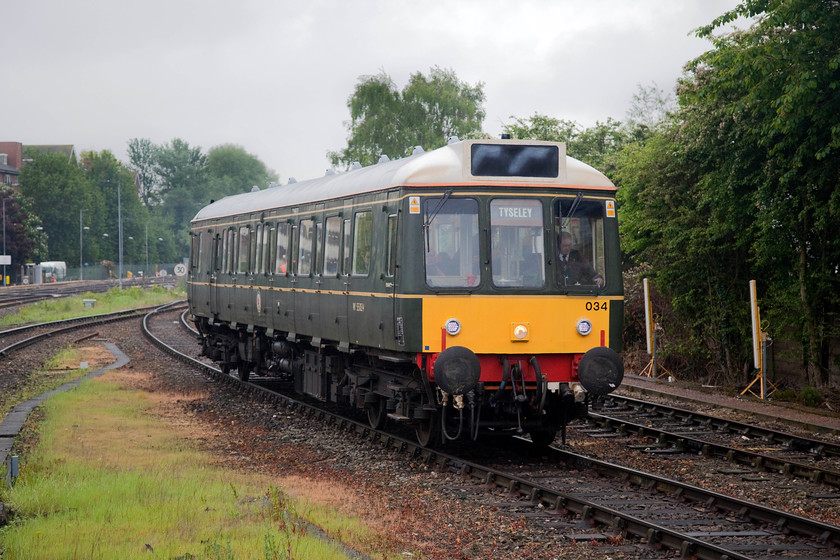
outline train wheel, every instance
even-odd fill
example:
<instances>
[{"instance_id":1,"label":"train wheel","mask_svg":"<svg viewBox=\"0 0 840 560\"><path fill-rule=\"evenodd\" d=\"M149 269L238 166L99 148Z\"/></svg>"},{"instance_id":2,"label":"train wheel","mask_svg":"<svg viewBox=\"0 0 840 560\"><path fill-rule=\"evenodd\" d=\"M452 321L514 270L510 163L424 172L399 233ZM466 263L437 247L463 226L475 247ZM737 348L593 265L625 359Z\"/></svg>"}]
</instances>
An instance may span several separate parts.
<instances>
[{"instance_id":1,"label":"train wheel","mask_svg":"<svg viewBox=\"0 0 840 560\"><path fill-rule=\"evenodd\" d=\"M384 426L387 419L386 403L385 399L379 398L376 403L373 403L367 406L367 413L370 426L374 429L380 429Z\"/></svg>"},{"instance_id":2,"label":"train wheel","mask_svg":"<svg viewBox=\"0 0 840 560\"><path fill-rule=\"evenodd\" d=\"M431 413L427 419L420 420L415 430L416 436L419 444L423 447L434 447L440 440L440 433L439 418L436 413Z\"/></svg>"},{"instance_id":3,"label":"train wheel","mask_svg":"<svg viewBox=\"0 0 840 560\"><path fill-rule=\"evenodd\" d=\"M251 367L249 362L243 361L239 361L237 368L239 379L242 381L248 381L250 374Z\"/></svg>"},{"instance_id":4,"label":"train wheel","mask_svg":"<svg viewBox=\"0 0 840 560\"><path fill-rule=\"evenodd\" d=\"M553 443L557 434L556 430L542 429L538 430L533 430L529 432L530 438L535 445L542 448L547 447Z\"/></svg>"}]
</instances>

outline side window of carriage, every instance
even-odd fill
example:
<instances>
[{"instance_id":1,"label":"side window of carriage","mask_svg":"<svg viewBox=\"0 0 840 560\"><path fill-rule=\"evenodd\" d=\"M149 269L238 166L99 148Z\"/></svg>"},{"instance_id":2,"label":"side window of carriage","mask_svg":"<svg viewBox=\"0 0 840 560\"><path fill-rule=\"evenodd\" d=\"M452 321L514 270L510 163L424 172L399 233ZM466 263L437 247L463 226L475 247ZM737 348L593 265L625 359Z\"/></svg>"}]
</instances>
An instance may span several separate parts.
<instances>
[{"instance_id":1,"label":"side window of carriage","mask_svg":"<svg viewBox=\"0 0 840 560\"><path fill-rule=\"evenodd\" d=\"M264 224L260 223L256 224L255 232L251 244L251 272L258 274L264 272L263 263L263 232L265 228Z\"/></svg>"},{"instance_id":2,"label":"side window of carriage","mask_svg":"<svg viewBox=\"0 0 840 560\"><path fill-rule=\"evenodd\" d=\"M323 275L333 277L338 276L341 241L341 227L342 221L339 216L332 216L327 218L326 223L326 233L325 244L323 254Z\"/></svg>"},{"instance_id":3,"label":"side window of carriage","mask_svg":"<svg viewBox=\"0 0 840 560\"><path fill-rule=\"evenodd\" d=\"M191 245L190 254L194 256L190 261L190 272L193 273L200 268L201 254L201 243L203 232L191 233Z\"/></svg>"},{"instance_id":4,"label":"side window of carriage","mask_svg":"<svg viewBox=\"0 0 840 560\"><path fill-rule=\"evenodd\" d=\"M297 273L300 276L308 276L312 272L313 252L313 242L315 235L314 219L305 219L300 221L299 226L299 249Z\"/></svg>"},{"instance_id":5,"label":"side window of carriage","mask_svg":"<svg viewBox=\"0 0 840 560\"><path fill-rule=\"evenodd\" d=\"M239 274L246 274L249 272L250 246L250 238L251 240L250 229L248 226L242 226L239 228L238 251L236 273Z\"/></svg>"},{"instance_id":6,"label":"side window of carriage","mask_svg":"<svg viewBox=\"0 0 840 560\"><path fill-rule=\"evenodd\" d=\"M275 255L274 270L274 274L286 275L288 272L288 262L290 251L290 235L289 233L290 227L288 222L279 222L276 227L274 241L275 245L274 254Z\"/></svg>"},{"instance_id":7,"label":"side window of carriage","mask_svg":"<svg viewBox=\"0 0 840 560\"><path fill-rule=\"evenodd\" d=\"M354 220L353 251L352 268L352 276L367 276L370 271L370 265L372 246L372 211L364 211L355 213Z\"/></svg>"},{"instance_id":8,"label":"side window of carriage","mask_svg":"<svg viewBox=\"0 0 840 560\"><path fill-rule=\"evenodd\" d=\"M223 249L222 269L221 269L224 274L230 274L233 272L235 259L236 239L236 232L232 227L223 232L224 237L222 251Z\"/></svg>"}]
</instances>

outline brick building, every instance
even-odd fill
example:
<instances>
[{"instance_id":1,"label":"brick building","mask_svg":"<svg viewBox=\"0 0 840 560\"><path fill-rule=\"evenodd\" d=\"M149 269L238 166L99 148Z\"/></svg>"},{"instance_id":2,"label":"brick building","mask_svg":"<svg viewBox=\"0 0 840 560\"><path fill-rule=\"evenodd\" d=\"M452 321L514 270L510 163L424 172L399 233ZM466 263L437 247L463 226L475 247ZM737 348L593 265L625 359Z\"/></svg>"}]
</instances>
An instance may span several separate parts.
<instances>
[{"instance_id":1,"label":"brick building","mask_svg":"<svg viewBox=\"0 0 840 560\"><path fill-rule=\"evenodd\" d=\"M25 165L26 161L24 158L24 148L30 149L34 149L42 153L62 153L66 155L71 163L76 161L75 149L73 145L39 145L25 146L19 142L0 142L0 184L12 186L17 186L21 168Z\"/></svg>"}]
</instances>

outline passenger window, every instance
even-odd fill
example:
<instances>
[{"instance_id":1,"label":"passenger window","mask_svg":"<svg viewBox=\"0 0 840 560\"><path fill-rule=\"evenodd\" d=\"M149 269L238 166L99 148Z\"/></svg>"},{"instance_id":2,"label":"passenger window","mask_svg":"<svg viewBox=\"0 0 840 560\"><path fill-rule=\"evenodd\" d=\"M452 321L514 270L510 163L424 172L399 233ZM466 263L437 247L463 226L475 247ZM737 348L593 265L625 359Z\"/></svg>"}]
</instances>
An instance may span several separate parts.
<instances>
[{"instance_id":1,"label":"passenger window","mask_svg":"<svg viewBox=\"0 0 840 560\"><path fill-rule=\"evenodd\" d=\"M278 223L276 230L276 243L275 272L283 275L287 274L289 247L289 223Z\"/></svg>"},{"instance_id":2,"label":"passenger window","mask_svg":"<svg viewBox=\"0 0 840 560\"><path fill-rule=\"evenodd\" d=\"M249 270L250 244L250 229L246 226L242 226L239 230L238 257L236 271L240 274L247 274Z\"/></svg>"},{"instance_id":3,"label":"passenger window","mask_svg":"<svg viewBox=\"0 0 840 560\"><path fill-rule=\"evenodd\" d=\"M323 257L323 249L322 245L323 235L323 223L317 222L315 225L315 236L312 263L313 273L319 274L323 267L322 259Z\"/></svg>"},{"instance_id":4,"label":"passenger window","mask_svg":"<svg viewBox=\"0 0 840 560\"><path fill-rule=\"evenodd\" d=\"M256 227L256 233L254 241L252 244L252 258L253 268L252 272L257 273L263 272L262 250L263 244L263 224L258 224Z\"/></svg>"},{"instance_id":5,"label":"passenger window","mask_svg":"<svg viewBox=\"0 0 840 560\"><path fill-rule=\"evenodd\" d=\"M191 253L193 257L190 262L190 267L191 271L195 271L196 269L200 268L201 250L201 242L203 233L200 233L191 235Z\"/></svg>"},{"instance_id":6,"label":"passenger window","mask_svg":"<svg viewBox=\"0 0 840 560\"><path fill-rule=\"evenodd\" d=\"M353 246L353 251L352 274L358 276L365 276L369 274L370 270L371 249L372 237L372 213L369 211L357 213L355 216Z\"/></svg>"},{"instance_id":7,"label":"passenger window","mask_svg":"<svg viewBox=\"0 0 840 560\"><path fill-rule=\"evenodd\" d=\"M277 250L277 245L276 226L266 228L265 235L267 239L266 246L266 253L264 259L266 267L266 273L273 274L276 272L275 267L275 257Z\"/></svg>"},{"instance_id":8,"label":"passenger window","mask_svg":"<svg viewBox=\"0 0 840 560\"><path fill-rule=\"evenodd\" d=\"M341 238L341 219L337 215L326 219L326 233L323 274L326 276L336 276L338 273L339 255Z\"/></svg>"},{"instance_id":9,"label":"passenger window","mask_svg":"<svg viewBox=\"0 0 840 560\"><path fill-rule=\"evenodd\" d=\"M543 206L539 200L523 199L495 199L490 202L491 248L491 261L493 284L499 287L540 287L544 285L545 275L545 264L543 226Z\"/></svg>"},{"instance_id":10,"label":"passenger window","mask_svg":"<svg viewBox=\"0 0 840 560\"><path fill-rule=\"evenodd\" d=\"M480 279L480 258L478 224L478 202L473 199L441 198L428 198L424 205L424 226L427 234L422 237L425 248L426 283L431 287L465 288L478 286Z\"/></svg>"},{"instance_id":11,"label":"passenger window","mask_svg":"<svg viewBox=\"0 0 840 560\"><path fill-rule=\"evenodd\" d=\"M312 263L313 253L312 249L314 233L314 222L311 220L302 220L300 223L299 236L299 253L297 275L310 275L312 268Z\"/></svg>"}]
</instances>

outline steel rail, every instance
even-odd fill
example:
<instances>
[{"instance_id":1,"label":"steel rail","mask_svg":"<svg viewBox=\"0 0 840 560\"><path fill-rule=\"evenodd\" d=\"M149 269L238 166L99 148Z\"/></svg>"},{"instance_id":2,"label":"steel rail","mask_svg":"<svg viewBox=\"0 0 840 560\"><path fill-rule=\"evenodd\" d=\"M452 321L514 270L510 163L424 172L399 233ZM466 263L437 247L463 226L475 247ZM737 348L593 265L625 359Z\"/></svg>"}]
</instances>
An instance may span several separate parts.
<instances>
[{"instance_id":1,"label":"steel rail","mask_svg":"<svg viewBox=\"0 0 840 560\"><path fill-rule=\"evenodd\" d=\"M622 419L590 412L589 417L593 422L617 433L630 434L647 437L656 440L659 445L669 444L677 453L696 453L707 457L723 459L728 462L748 466L755 469L797 477L807 478L813 482L840 488L840 472L809 465L784 458L732 447L691 437L683 433L677 433L642 425Z\"/></svg>"},{"instance_id":2,"label":"steel rail","mask_svg":"<svg viewBox=\"0 0 840 560\"><path fill-rule=\"evenodd\" d=\"M0 356L5 357L11 352L27 347L43 339L74 330L101 325L137 317L146 313L150 310L159 308L161 306L148 306L103 314L86 316L23 326L0 332L0 336L23 333L41 328L45 328L50 330L16 342L0 350ZM179 300L166 305L185 304L185 300Z\"/></svg>"},{"instance_id":3,"label":"steel rail","mask_svg":"<svg viewBox=\"0 0 840 560\"><path fill-rule=\"evenodd\" d=\"M801 450L809 450L815 454L840 457L840 445L829 441L811 438L782 431L717 417L694 411L658 403L651 402L620 395L611 394L606 396L597 397L593 404L606 416L608 410L612 410L615 405L668 419L679 421L688 426L692 425L706 429L713 429L721 432L760 438L765 441L783 445L792 449Z\"/></svg>"}]
</instances>

